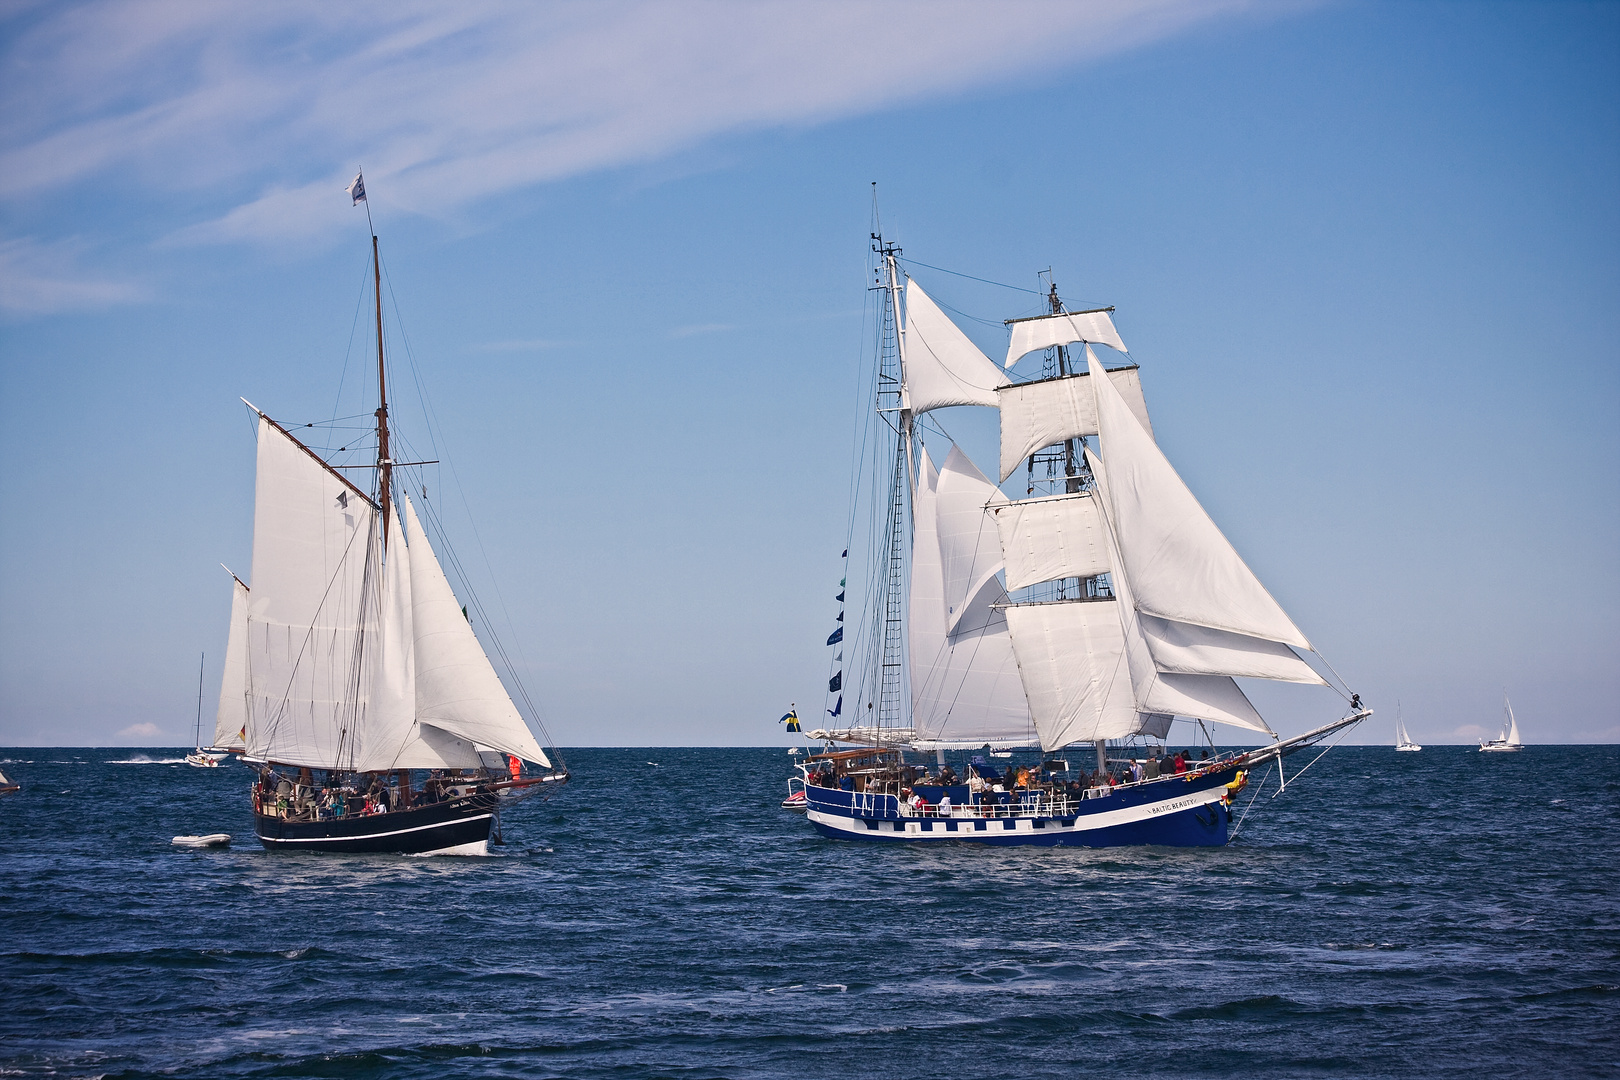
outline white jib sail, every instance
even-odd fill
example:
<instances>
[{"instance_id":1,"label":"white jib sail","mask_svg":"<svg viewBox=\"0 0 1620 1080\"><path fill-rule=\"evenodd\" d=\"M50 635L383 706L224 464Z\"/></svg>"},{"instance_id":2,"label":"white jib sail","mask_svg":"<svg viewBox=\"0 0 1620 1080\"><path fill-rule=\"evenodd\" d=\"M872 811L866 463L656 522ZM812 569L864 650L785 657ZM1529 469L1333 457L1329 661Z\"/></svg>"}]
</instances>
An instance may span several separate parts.
<instances>
[{"instance_id":1,"label":"white jib sail","mask_svg":"<svg viewBox=\"0 0 1620 1080\"><path fill-rule=\"evenodd\" d=\"M1114 601L1074 601L1016 605L1004 609L1025 692L1043 750L1050 751L1069 744L1124 737L1136 733L1140 726L1124 648L1122 625Z\"/></svg>"},{"instance_id":2,"label":"white jib sail","mask_svg":"<svg viewBox=\"0 0 1620 1080\"><path fill-rule=\"evenodd\" d=\"M356 766L359 771L385 771L416 768L478 768L482 763L473 743L416 721L416 688L414 620L410 557L397 511L390 517L377 655L373 673L372 701L362 744L362 755Z\"/></svg>"},{"instance_id":3,"label":"white jib sail","mask_svg":"<svg viewBox=\"0 0 1620 1080\"><path fill-rule=\"evenodd\" d=\"M1112 567L1110 576L1116 600L1115 607L1121 621L1125 652L1137 709L1140 713L1192 717L1275 734L1230 676L1162 672L1157 669L1141 625L1127 563L1120 556L1120 539L1109 511L1111 479L1102 459L1087 449L1086 458L1101 495Z\"/></svg>"},{"instance_id":4,"label":"white jib sail","mask_svg":"<svg viewBox=\"0 0 1620 1080\"><path fill-rule=\"evenodd\" d=\"M908 279L906 289L905 384L908 406L916 416L936 408L959 405L997 406L996 389L1007 384L1008 378L938 307L913 280Z\"/></svg>"},{"instance_id":5,"label":"white jib sail","mask_svg":"<svg viewBox=\"0 0 1620 1080\"><path fill-rule=\"evenodd\" d=\"M462 610L436 558L408 497L402 498L410 566L416 674L416 717L421 724L434 726L469 741L549 767L549 761L501 683Z\"/></svg>"},{"instance_id":6,"label":"white jib sail","mask_svg":"<svg viewBox=\"0 0 1620 1080\"><path fill-rule=\"evenodd\" d=\"M1094 311L1081 313L1060 314L1017 320L1011 323L1011 333L1005 367L1010 368L1022 357L1032 352L1056 346L1080 342L1103 344L1123 353L1128 351L1114 327L1107 311Z\"/></svg>"},{"instance_id":7,"label":"white jib sail","mask_svg":"<svg viewBox=\"0 0 1620 1080\"><path fill-rule=\"evenodd\" d=\"M967 745L996 744L1027 745L1036 738L1003 613L994 606L1006 600L998 578L991 574L973 595L958 604L954 632L947 630L947 601L941 548L959 544L961 537L942 535L938 506L941 479L924 449L920 455L918 485L913 507L914 540L908 620L913 723L917 740Z\"/></svg>"},{"instance_id":8,"label":"white jib sail","mask_svg":"<svg viewBox=\"0 0 1620 1080\"><path fill-rule=\"evenodd\" d=\"M1097 406L1102 449L1108 472L1108 516L1139 611L1162 618L1270 640L1310 650L1310 643L1245 564L1131 412L1123 398L1101 374L1101 365L1088 354Z\"/></svg>"},{"instance_id":9,"label":"white jib sail","mask_svg":"<svg viewBox=\"0 0 1620 1080\"><path fill-rule=\"evenodd\" d=\"M1092 494L1084 492L1011 502L998 500L990 505L1006 566L1006 588L1012 592L1037 583L1073 577L1092 577L1109 571L1105 525Z\"/></svg>"},{"instance_id":10,"label":"white jib sail","mask_svg":"<svg viewBox=\"0 0 1620 1080\"><path fill-rule=\"evenodd\" d=\"M997 391L1000 408L1000 479L1004 481L1036 451L1072 439L1098 434L1096 401L1088 371L1030 383L1006 386ZM1124 398L1131 411L1151 438L1152 430L1140 383L1139 368L1131 367L1108 371L1108 379Z\"/></svg>"},{"instance_id":11,"label":"white jib sail","mask_svg":"<svg viewBox=\"0 0 1620 1080\"><path fill-rule=\"evenodd\" d=\"M247 656L249 589L233 577L233 591L225 658L212 747L240 751L244 748L244 736L247 719Z\"/></svg>"},{"instance_id":12,"label":"white jib sail","mask_svg":"<svg viewBox=\"0 0 1620 1080\"><path fill-rule=\"evenodd\" d=\"M376 512L367 498L271 422L261 417L258 436L252 574L247 631L248 685L247 756L315 768L352 768L370 689L370 657L367 642L375 639L378 597Z\"/></svg>"}]
</instances>

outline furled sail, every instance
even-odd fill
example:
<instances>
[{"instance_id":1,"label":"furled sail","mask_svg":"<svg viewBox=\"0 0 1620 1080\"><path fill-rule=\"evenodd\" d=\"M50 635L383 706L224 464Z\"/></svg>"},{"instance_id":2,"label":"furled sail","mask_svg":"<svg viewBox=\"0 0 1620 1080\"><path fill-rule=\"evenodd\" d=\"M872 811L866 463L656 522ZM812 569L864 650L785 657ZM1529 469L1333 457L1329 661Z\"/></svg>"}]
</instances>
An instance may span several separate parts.
<instances>
[{"instance_id":1,"label":"furled sail","mask_svg":"<svg viewBox=\"0 0 1620 1080\"><path fill-rule=\"evenodd\" d=\"M405 496L403 503L410 570L416 677L416 718L421 725L435 727L461 738L547 767L551 764L505 690L466 619L421 526L411 501Z\"/></svg>"},{"instance_id":2,"label":"furled sail","mask_svg":"<svg viewBox=\"0 0 1620 1080\"><path fill-rule=\"evenodd\" d=\"M473 743L416 720L416 681L413 602L410 558L398 512L390 517L376 665L373 669L372 700L357 767L361 771L385 771L414 768L477 768L483 764Z\"/></svg>"},{"instance_id":3,"label":"furled sail","mask_svg":"<svg viewBox=\"0 0 1620 1080\"><path fill-rule=\"evenodd\" d=\"M1104 310L1050 315L1009 321L1011 332L1008 352L1004 366L1010 368L1022 357L1032 352L1055 346L1079 342L1103 344L1122 352L1128 351L1116 331L1108 312Z\"/></svg>"},{"instance_id":4,"label":"furled sail","mask_svg":"<svg viewBox=\"0 0 1620 1080\"><path fill-rule=\"evenodd\" d=\"M1101 364L1088 352L1103 452L1108 470L1108 517L1138 609L1145 614L1309 649L1311 644L1253 574L1188 489L1110 381L1103 378Z\"/></svg>"},{"instance_id":5,"label":"furled sail","mask_svg":"<svg viewBox=\"0 0 1620 1080\"><path fill-rule=\"evenodd\" d=\"M233 576L233 592L225 659L212 747L241 752L244 747L244 735L247 719L247 654L249 589Z\"/></svg>"},{"instance_id":6,"label":"furled sail","mask_svg":"<svg viewBox=\"0 0 1620 1080\"><path fill-rule=\"evenodd\" d=\"M938 408L957 405L997 406L996 389L1007 384L1008 378L938 307L914 281L908 279L906 291L905 368L904 377L907 406L916 415Z\"/></svg>"},{"instance_id":7,"label":"furled sail","mask_svg":"<svg viewBox=\"0 0 1620 1080\"><path fill-rule=\"evenodd\" d=\"M1084 492L1018 501L993 500L990 508L999 536L1000 548L1006 561L1006 586L1011 592L1042 582L1074 577L1092 577L1109 571L1105 526L1093 494Z\"/></svg>"},{"instance_id":8,"label":"furled sail","mask_svg":"<svg viewBox=\"0 0 1620 1080\"><path fill-rule=\"evenodd\" d=\"M1098 434L1096 397L1091 389L1089 371L1036 382L1006 386L997 391L1000 408L1001 449L1000 454L1000 479L1004 481L1035 451L1072 439ZM1108 371L1108 379L1124 398L1130 410L1151 438L1152 430L1141 387L1138 369L1134 366Z\"/></svg>"},{"instance_id":9,"label":"furled sail","mask_svg":"<svg viewBox=\"0 0 1620 1080\"><path fill-rule=\"evenodd\" d=\"M1123 632L1116 601L1060 601L1009 606L1005 612L1024 689L1043 750L1049 751L1074 743L1126 737L1140 729L1128 666L1124 654Z\"/></svg>"},{"instance_id":10,"label":"furled sail","mask_svg":"<svg viewBox=\"0 0 1620 1080\"><path fill-rule=\"evenodd\" d=\"M1099 489L1112 569L1110 576L1122 629L1123 645L1137 710L1145 714L1178 715L1217 722L1274 734L1231 677L1222 675L1167 673L1158 671L1141 625L1128 561L1121 560L1121 541L1110 510L1114 503L1111 497L1112 479L1102 459L1088 449L1085 457Z\"/></svg>"},{"instance_id":11,"label":"furled sail","mask_svg":"<svg viewBox=\"0 0 1620 1080\"><path fill-rule=\"evenodd\" d=\"M914 539L909 608L910 673L915 737L920 741L970 746L983 744L1028 745L1036 738L1003 613L995 606L1005 601L1005 594L993 572L981 579L971 571L957 576L957 582L981 581L974 593L947 604L944 551L975 550L982 536L980 523L958 513L940 514L940 488L955 489L954 502L978 500L979 518L992 487L965 458L947 457L954 476L943 479L923 450L913 511ZM971 495L975 475L984 488ZM954 616L954 630L948 629L947 619ZM957 471L962 464L973 474ZM994 537L984 537L994 548Z\"/></svg>"}]
</instances>

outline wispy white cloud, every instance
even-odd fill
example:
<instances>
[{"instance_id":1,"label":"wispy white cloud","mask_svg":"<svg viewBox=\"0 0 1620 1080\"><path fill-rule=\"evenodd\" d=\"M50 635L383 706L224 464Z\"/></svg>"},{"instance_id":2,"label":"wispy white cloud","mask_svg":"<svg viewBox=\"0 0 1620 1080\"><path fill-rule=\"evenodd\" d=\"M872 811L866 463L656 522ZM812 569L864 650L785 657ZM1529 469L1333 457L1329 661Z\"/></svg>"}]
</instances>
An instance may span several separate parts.
<instances>
[{"instance_id":1,"label":"wispy white cloud","mask_svg":"<svg viewBox=\"0 0 1620 1080\"><path fill-rule=\"evenodd\" d=\"M48 244L28 238L0 241L0 312L10 315L32 316L101 308L136 302L146 298L146 291L138 285L107 279L86 271L80 264L84 245L74 238Z\"/></svg>"},{"instance_id":2,"label":"wispy white cloud","mask_svg":"<svg viewBox=\"0 0 1620 1080\"><path fill-rule=\"evenodd\" d=\"M39 6L13 11L0 58L0 95L10 104L0 122L0 200L34 199L93 180L189 194L200 210L171 237L181 243L302 241L330 231L348 205L339 192L362 164L371 190L396 210L442 214L484 197L605 168L652 160L726 133L821 122L980 87L1136 47L1236 13L1290 6L1285 0L1024 0L891 3L877 12L863 0L770 4L714 1L525 4L349 3L206 4L182 0L106 0L67 7Z\"/></svg>"},{"instance_id":3,"label":"wispy white cloud","mask_svg":"<svg viewBox=\"0 0 1620 1080\"><path fill-rule=\"evenodd\" d=\"M149 722L142 722L125 727L118 732L118 737L131 738L151 738L160 734L160 729L156 724Z\"/></svg>"}]
</instances>

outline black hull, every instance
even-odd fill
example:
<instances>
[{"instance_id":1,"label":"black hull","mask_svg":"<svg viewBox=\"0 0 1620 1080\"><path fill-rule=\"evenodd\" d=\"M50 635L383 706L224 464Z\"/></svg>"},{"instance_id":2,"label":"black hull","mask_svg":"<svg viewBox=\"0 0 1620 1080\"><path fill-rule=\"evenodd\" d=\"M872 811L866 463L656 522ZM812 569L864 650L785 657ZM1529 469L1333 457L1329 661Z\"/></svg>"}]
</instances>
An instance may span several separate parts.
<instances>
[{"instance_id":1,"label":"black hull","mask_svg":"<svg viewBox=\"0 0 1620 1080\"><path fill-rule=\"evenodd\" d=\"M255 813L255 832L265 849L277 851L293 850L356 853L418 854L487 843L498 801L494 793L473 795L411 810L317 821L293 821Z\"/></svg>"}]
</instances>

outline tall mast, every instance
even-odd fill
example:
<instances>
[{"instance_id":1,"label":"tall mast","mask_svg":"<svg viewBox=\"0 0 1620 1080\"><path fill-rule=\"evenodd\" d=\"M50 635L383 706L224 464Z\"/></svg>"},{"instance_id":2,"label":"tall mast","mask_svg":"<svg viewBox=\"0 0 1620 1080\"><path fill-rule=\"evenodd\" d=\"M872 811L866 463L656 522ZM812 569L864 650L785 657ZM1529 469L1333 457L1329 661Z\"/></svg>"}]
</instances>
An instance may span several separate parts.
<instances>
[{"instance_id":1,"label":"tall mast","mask_svg":"<svg viewBox=\"0 0 1620 1080\"><path fill-rule=\"evenodd\" d=\"M1081 490L1081 483L1077 468L1078 451L1075 439L1067 439L1064 444L1066 492L1075 493ZM1054 279L1051 283L1048 297L1051 315L1062 314L1063 308ZM1067 376L1069 372L1067 349L1062 345L1057 345L1056 350L1059 377Z\"/></svg>"},{"instance_id":2,"label":"tall mast","mask_svg":"<svg viewBox=\"0 0 1620 1080\"><path fill-rule=\"evenodd\" d=\"M875 249L884 259L887 320L894 336L893 375L883 372L885 349L880 341L879 411L884 411L882 397L893 393L899 422L887 506L887 550L876 727L880 738L884 727L905 727L905 650L904 617L906 604L905 559L909 541L907 503L913 471L912 454L913 418L905 390L904 333L901 325L897 259L899 249L874 233Z\"/></svg>"},{"instance_id":3,"label":"tall mast","mask_svg":"<svg viewBox=\"0 0 1620 1080\"><path fill-rule=\"evenodd\" d=\"M373 248L377 359L380 404L376 412L378 441L379 503L381 515L381 538L386 548L391 501L391 477L392 463L389 448L389 435L387 421L386 380L384 357L383 330L380 290L380 263L377 235L372 233Z\"/></svg>"}]
</instances>

